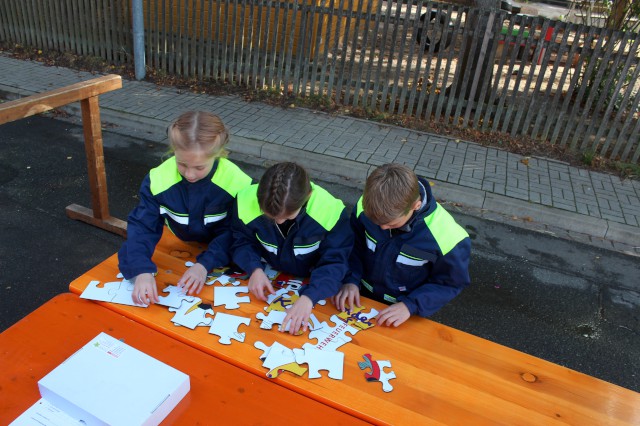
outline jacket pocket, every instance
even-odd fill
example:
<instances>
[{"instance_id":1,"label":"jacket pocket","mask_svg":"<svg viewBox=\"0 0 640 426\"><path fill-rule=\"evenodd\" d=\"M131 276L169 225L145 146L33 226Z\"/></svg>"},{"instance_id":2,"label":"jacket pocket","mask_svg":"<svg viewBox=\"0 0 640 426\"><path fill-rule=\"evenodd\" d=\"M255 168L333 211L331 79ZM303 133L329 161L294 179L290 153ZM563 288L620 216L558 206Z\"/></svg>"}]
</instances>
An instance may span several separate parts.
<instances>
[{"instance_id":1,"label":"jacket pocket","mask_svg":"<svg viewBox=\"0 0 640 426\"><path fill-rule=\"evenodd\" d=\"M218 205L208 206L205 211L203 218L203 226L207 227L210 226L214 226L218 224L226 219L228 215L228 207L225 203L224 205Z\"/></svg>"},{"instance_id":2,"label":"jacket pocket","mask_svg":"<svg viewBox=\"0 0 640 426\"><path fill-rule=\"evenodd\" d=\"M417 249L405 243L402 247L395 260L394 275L394 284L398 291L403 292L409 291L414 288L422 284L429 274L433 263L437 258L436 254Z\"/></svg>"},{"instance_id":3,"label":"jacket pocket","mask_svg":"<svg viewBox=\"0 0 640 426\"><path fill-rule=\"evenodd\" d=\"M308 256L317 253L323 238L323 236L312 236L308 237L297 237L293 239L293 248L294 256L299 258Z\"/></svg>"}]
</instances>

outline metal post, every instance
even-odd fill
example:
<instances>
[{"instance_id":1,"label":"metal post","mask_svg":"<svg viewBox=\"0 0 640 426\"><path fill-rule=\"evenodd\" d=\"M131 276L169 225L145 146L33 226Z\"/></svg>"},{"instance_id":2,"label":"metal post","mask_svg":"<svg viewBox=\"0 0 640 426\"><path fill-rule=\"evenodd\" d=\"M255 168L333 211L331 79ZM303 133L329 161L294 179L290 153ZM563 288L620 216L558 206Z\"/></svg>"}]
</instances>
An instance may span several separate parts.
<instances>
[{"instance_id":1,"label":"metal post","mask_svg":"<svg viewBox=\"0 0 640 426\"><path fill-rule=\"evenodd\" d=\"M135 73L135 77L137 80L141 80L145 78L146 69L145 58L144 33L143 7L142 0L132 0L133 42Z\"/></svg>"}]
</instances>

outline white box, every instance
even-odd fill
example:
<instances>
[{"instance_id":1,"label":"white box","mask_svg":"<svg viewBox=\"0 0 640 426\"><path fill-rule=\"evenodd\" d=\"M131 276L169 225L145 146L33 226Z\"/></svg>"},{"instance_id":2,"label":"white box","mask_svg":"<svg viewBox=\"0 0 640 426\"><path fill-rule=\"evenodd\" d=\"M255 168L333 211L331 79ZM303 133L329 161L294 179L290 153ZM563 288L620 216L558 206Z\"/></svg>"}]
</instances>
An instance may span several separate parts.
<instances>
[{"instance_id":1,"label":"white box","mask_svg":"<svg viewBox=\"0 0 640 426\"><path fill-rule=\"evenodd\" d=\"M190 390L189 376L143 353L104 333L97 336L38 382L41 396L73 418L83 421L87 425L158 425Z\"/></svg>"}]
</instances>

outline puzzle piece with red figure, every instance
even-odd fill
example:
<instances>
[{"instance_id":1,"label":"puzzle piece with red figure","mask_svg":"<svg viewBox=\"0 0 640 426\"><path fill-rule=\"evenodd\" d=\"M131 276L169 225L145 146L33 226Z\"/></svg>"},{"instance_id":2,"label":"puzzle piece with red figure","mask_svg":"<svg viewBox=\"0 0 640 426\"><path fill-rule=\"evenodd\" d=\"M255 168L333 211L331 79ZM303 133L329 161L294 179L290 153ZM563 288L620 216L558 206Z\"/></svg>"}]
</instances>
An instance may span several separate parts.
<instances>
[{"instance_id":1,"label":"puzzle piece with red figure","mask_svg":"<svg viewBox=\"0 0 640 426\"><path fill-rule=\"evenodd\" d=\"M331 327L327 322L322 322L320 328L312 331L309 335L310 339L317 338L317 344L307 343L303 345L303 349L310 348L315 348L321 350L335 351L336 349L352 340L346 333L350 333L353 337L360 329L351 326L345 322L336 315L332 315L330 319L332 321L337 325Z\"/></svg>"},{"instance_id":2,"label":"puzzle piece with red figure","mask_svg":"<svg viewBox=\"0 0 640 426\"><path fill-rule=\"evenodd\" d=\"M363 312L366 308L363 306L359 307L356 307L352 309L348 308L344 312L340 312L337 316L348 324L361 330L363 330L374 326L372 319L377 316L379 312L375 309L372 308L369 312Z\"/></svg>"},{"instance_id":3,"label":"puzzle piece with red figure","mask_svg":"<svg viewBox=\"0 0 640 426\"><path fill-rule=\"evenodd\" d=\"M385 372L383 368L391 368L391 364L389 360L379 361L375 361L370 354L364 354L363 357L366 360L358 363L360 369L363 370L370 368L370 372L365 372L365 379L368 381L378 381L383 383L383 392L389 392L393 390L393 386L389 382L389 380L397 378L394 371Z\"/></svg>"},{"instance_id":4,"label":"puzzle piece with red figure","mask_svg":"<svg viewBox=\"0 0 640 426\"><path fill-rule=\"evenodd\" d=\"M163 293L169 293L166 295L159 295L159 300L158 305L174 308L179 308L183 300L187 302L193 302L195 296L190 296L185 293L184 288L179 287L171 285L169 285L162 290Z\"/></svg>"},{"instance_id":5,"label":"puzzle piece with red figure","mask_svg":"<svg viewBox=\"0 0 640 426\"><path fill-rule=\"evenodd\" d=\"M220 336L219 343L228 345L231 344L231 338L243 343L247 334L243 332L238 332L238 327L242 324L249 326L250 322L249 318L218 312L213 319L209 331L209 333Z\"/></svg>"},{"instance_id":6,"label":"puzzle piece with red figure","mask_svg":"<svg viewBox=\"0 0 640 426\"><path fill-rule=\"evenodd\" d=\"M250 303L250 299L249 296L237 296L237 293L248 293L249 291L247 286L239 286L237 287L214 287L214 306L220 306L224 305L225 309L235 309L239 308L239 303Z\"/></svg>"},{"instance_id":7,"label":"puzzle piece with red figure","mask_svg":"<svg viewBox=\"0 0 640 426\"><path fill-rule=\"evenodd\" d=\"M210 326L212 322L212 318L207 316L207 314L213 316L214 312L209 305L201 305L202 299L195 297L192 302L182 301L182 302L179 308L169 308L169 311L175 313L174 317L170 320L176 325L183 326L193 329L198 326ZM207 306L207 309L202 307Z\"/></svg>"},{"instance_id":8,"label":"puzzle piece with red figure","mask_svg":"<svg viewBox=\"0 0 640 426\"><path fill-rule=\"evenodd\" d=\"M308 378L311 379L322 377L318 370L328 370L328 377L338 380L342 380L343 376L344 360L344 353L337 351L325 351L309 347L303 349L293 349L295 359L298 364L308 364L309 370Z\"/></svg>"}]
</instances>

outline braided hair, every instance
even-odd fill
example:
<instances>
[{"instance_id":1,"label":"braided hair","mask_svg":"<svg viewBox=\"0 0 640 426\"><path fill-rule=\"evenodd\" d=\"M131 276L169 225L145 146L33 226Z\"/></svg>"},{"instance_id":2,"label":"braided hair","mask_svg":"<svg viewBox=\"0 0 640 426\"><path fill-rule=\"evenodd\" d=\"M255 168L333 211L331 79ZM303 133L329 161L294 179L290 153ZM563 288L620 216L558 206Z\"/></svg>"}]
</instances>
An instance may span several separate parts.
<instances>
[{"instance_id":1,"label":"braided hair","mask_svg":"<svg viewBox=\"0 0 640 426\"><path fill-rule=\"evenodd\" d=\"M307 172L304 168L297 164L292 162L282 162L274 165L267 169L260 180L258 187L257 196L260 208L264 214L273 218L283 215L289 215L295 212L303 206L307 201L311 193L311 187L309 177Z\"/></svg>"}]
</instances>

